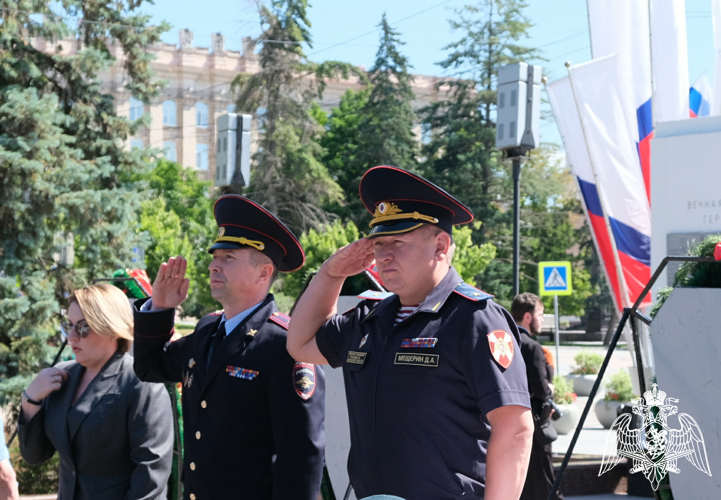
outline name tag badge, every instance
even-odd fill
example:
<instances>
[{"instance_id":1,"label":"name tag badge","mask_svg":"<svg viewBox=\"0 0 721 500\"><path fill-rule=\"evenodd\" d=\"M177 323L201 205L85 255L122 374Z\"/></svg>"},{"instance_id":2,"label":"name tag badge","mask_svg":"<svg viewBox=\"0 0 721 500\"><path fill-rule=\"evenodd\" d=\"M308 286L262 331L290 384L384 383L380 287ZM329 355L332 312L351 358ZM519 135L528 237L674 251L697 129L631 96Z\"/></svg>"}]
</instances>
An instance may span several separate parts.
<instances>
[{"instance_id":1,"label":"name tag badge","mask_svg":"<svg viewBox=\"0 0 721 500\"><path fill-rule=\"evenodd\" d=\"M366 359L368 353L366 352L349 351L348 356L346 362L348 363L362 365L365 363Z\"/></svg>"},{"instance_id":2,"label":"name tag badge","mask_svg":"<svg viewBox=\"0 0 721 500\"><path fill-rule=\"evenodd\" d=\"M422 367L437 368L439 364L439 354L412 353L400 352L395 354L394 364L399 365L422 366Z\"/></svg>"}]
</instances>

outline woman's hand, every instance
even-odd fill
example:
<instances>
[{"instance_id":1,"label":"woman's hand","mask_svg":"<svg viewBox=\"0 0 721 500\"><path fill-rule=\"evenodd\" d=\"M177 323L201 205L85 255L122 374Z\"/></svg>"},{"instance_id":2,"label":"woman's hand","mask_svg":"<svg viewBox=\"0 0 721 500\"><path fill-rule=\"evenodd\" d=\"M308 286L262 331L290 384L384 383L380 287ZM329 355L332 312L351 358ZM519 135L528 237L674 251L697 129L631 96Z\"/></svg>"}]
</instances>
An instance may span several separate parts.
<instances>
[{"instance_id":1,"label":"woman's hand","mask_svg":"<svg viewBox=\"0 0 721 500\"><path fill-rule=\"evenodd\" d=\"M36 401L41 401L47 397L52 392L59 390L62 386L63 382L68 379L68 372L54 367L42 369L25 391L28 397Z\"/></svg>"}]
</instances>

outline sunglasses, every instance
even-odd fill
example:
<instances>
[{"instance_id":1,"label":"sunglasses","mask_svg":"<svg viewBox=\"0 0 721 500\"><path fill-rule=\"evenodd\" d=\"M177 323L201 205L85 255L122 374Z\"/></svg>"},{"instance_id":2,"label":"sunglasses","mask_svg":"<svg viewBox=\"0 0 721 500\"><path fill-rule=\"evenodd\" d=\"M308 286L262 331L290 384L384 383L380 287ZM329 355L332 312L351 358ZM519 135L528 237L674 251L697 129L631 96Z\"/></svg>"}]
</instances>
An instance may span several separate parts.
<instances>
[{"instance_id":1,"label":"sunglasses","mask_svg":"<svg viewBox=\"0 0 721 500\"><path fill-rule=\"evenodd\" d=\"M63 335L67 338L70 331L74 330L79 338L86 338L91 330L89 324L84 320L80 320L74 325L68 321L61 321L61 331Z\"/></svg>"}]
</instances>

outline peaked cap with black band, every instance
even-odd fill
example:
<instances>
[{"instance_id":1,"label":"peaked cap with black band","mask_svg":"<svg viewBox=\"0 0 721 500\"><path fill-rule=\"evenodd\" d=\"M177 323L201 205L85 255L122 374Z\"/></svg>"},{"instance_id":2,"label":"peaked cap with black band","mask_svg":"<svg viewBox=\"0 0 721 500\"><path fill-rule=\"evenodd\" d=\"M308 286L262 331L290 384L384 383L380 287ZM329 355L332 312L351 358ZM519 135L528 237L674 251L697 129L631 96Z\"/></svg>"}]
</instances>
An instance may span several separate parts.
<instances>
[{"instance_id":1,"label":"peaked cap with black band","mask_svg":"<svg viewBox=\"0 0 721 500\"><path fill-rule=\"evenodd\" d=\"M216 221L219 227L218 236L208 251L212 253L218 249L255 248L268 256L281 272L289 272L294 271L302 267L305 261L305 256L299 241L280 219L260 205L244 197L236 195L227 195L218 199L214 206L214 213Z\"/></svg>"},{"instance_id":2,"label":"peaked cap with black band","mask_svg":"<svg viewBox=\"0 0 721 500\"><path fill-rule=\"evenodd\" d=\"M453 225L464 224L473 221L474 215L470 209L441 188L417 175L406 170L390 166L378 166L368 170L361 180L359 188L361 200L368 211L374 216L369 225L371 229L368 238L410 232L426 224L433 224L451 234Z\"/></svg>"}]
</instances>

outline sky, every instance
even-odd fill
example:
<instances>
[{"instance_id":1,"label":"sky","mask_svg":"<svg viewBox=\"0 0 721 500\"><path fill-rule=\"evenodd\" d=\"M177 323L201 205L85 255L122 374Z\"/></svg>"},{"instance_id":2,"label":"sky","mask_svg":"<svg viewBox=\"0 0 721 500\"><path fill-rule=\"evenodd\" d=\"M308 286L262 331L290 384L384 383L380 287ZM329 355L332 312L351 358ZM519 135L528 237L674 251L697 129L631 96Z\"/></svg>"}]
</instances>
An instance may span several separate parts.
<instances>
[{"instance_id":1,"label":"sky","mask_svg":"<svg viewBox=\"0 0 721 500\"><path fill-rule=\"evenodd\" d=\"M378 39L377 26L384 12L405 43L402 50L411 63L413 73L444 77L444 70L436 64L446 57L445 46L460 38L462 34L451 31L448 21L461 6L474 3L466 0L310 0L309 15L314 46L305 50L312 61L339 60L370 68L374 62ZM260 32L256 4L249 0L203 0L202 4L196 0L155 0L155 5L146 5L141 9L152 16L153 22L168 21L173 27L162 39L167 43L178 43L178 29L187 28L194 32L193 46L209 47L211 33L220 32L225 36L227 50L241 50L241 37L257 36ZM566 76L565 61L580 64L591 59L586 2L582 0L527 0L526 15L534 25L525 44L541 49L547 61L540 63L550 80ZM704 71L713 83L714 63L711 0L686 0L689 65L689 80L692 84ZM560 136L553 120L543 120L541 128L541 141L560 144Z\"/></svg>"}]
</instances>

